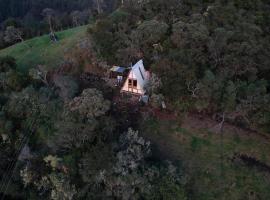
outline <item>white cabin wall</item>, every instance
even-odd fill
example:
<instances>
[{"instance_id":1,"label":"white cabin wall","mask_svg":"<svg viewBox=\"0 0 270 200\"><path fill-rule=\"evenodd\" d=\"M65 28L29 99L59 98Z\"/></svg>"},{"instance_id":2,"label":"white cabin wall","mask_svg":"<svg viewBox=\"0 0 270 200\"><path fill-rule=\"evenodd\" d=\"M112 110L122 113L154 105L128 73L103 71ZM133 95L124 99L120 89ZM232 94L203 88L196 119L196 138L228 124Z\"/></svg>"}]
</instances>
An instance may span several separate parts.
<instances>
[{"instance_id":1,"label":"white cabin wall","mask_svg":"<svg viewBox=\"0 0 270 200\"><path fill-rule=\"evenodd\" d=\"M121 90L123 92L132 92L130 87L130 89L129 90L128 83L129 79L133 79L137 80L133 72L131 71L129 74L129 75L124 84L124 85ZM142 95L144 94L144 89L140 87L142 86L139 85L139 83L137 83L137 89L135 89L134 88L133 93L136 93ZM138 93L137 91L138 89Z\"/></svg>"}]
</instances>

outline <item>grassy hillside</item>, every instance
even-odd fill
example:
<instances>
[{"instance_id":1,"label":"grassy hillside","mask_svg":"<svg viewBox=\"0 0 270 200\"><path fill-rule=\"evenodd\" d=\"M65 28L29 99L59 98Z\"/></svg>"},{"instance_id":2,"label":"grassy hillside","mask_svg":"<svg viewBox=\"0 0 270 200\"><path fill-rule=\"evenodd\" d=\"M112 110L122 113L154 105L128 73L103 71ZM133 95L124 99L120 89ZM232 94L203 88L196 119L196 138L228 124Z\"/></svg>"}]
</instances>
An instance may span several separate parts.
<instances>
[{"instance_id":1,"label":"grassy hillside","mask_svg":"<svg viewBox=\"0 0 270 200\"><path fill-rule=\"evenodd\" d=\"M157 157L162 157L162 159L178 160L184 166L185 172L189 180L192 184L191 188L188 187L190 199L210 200L215 199L270 199L269 187L270 188L269 170L267 166L270 166L270 143L269 139L239 129L233 128L228 125L225 126L223 135L211 132L209 129L195 127L195 123L199 124L206 127L208 120L199 120L191 117L189 120L183 120L181 124L176 120L167 120L151 119L142 126L142 132L146 138L150 140L157 149ZM236 155L246 155L250 158L242 159Z\"/></svg>"},{"instance_id":2,"label":"grassy hillside","mask_svg":"<svg viewBox=\"0 0 270 200\"><path fill-rule=\"evenodd\" d=\"M0 56L5 56L7 55L15 57L20 71L25 71L30 68L34 67L39 64L47 65L53 67L57 65L62 59L66 51L74 46L85 34L87 26L78 27L60 32L56 33L59 38L59 43L52 43L48 35L45 35L40 37L34 38L23 43L16 44L6 49L0 50Z\"/></svg>"}]
</instances>

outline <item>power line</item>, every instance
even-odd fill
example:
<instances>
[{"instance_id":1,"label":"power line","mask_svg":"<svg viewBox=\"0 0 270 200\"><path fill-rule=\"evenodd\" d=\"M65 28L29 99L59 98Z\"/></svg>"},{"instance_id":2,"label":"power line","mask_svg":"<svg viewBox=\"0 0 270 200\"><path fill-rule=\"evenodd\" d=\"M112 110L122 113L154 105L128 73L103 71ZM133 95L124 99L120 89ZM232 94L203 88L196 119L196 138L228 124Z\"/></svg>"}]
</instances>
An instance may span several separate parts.
<instances>
[{"instance_id":1,"label":"power line","mask_svg":"<svg viewBox=\"0 0 270 200\"><path fill-rule=\"evenodd\" d=\"M19 155L18 153L15 164L10 177L3 193L4 194L7 192L8 189L12 179L16 170L17 165L18 161L18 157ZM27 137L25 143L22 144L20 152L21 152L22 148L28 143L29 139L32 134L32 132L30 132L30 133ZM2 200L4 200L4 195L3 196L1 199Z\"/></svg>"},{"instance_id":2,"label":"power line","mask_svg":"<svg viewBox=\"0 0 270 200\"><path fill-rule=\"evenodd\" d=\"M15 158L10 164L8 168L7 167L7 172L4 174L6 175L3 179L2 181L1 190L3 194L2 198L3 200L6 191L5 186L6 188L6 183L10 181L10 177L11 173L13 173L15 165L16 166L18 158L25 143L27 136L24 136L24 137L20 143L18 150L15 152L13 157Z\"/></svg>"},{"instance_id":3,"label":"power line","mask_svg":"<svg viewBox=\"0 0 270 200\"><path fill-rule=\"evenodd\" d=\"M9 172L4 174L6 174L6 178L4 178L3 182L2 180L2 184L0 190L1 191L3 192L3 196L2 196L1 200L4 200L5 194L8 189L9 186L12 178L13 178L14 172L15 172L18 161L18 158L23 148L28 142L30 137L33 133L35 131L31 130L33 131L29 131L29 133L25 135L20 143L19 148L15 154L14 155L14 160L9 166L7 172ZM33 126L34 122L32 122L31 127ZM9 178L9 173L10 175L10 177ZM7 183L5 186L6 181ZM5 180L7 180L8 177L8 181ZM11 172L11 175L10 173Z\"/></svg>"},{"instance_id":4,"label":"power line","mask_svg":"<svg viewBox=\"0 0 270 200\"><path fill-rule=\"evenodd\" d=\"M14 159L8 166L6 169L6 172L5 172L1 182L2 182L0 189L1 192L3 188L7 179L8 179L8 177L12 169L14 164L17 159ZM12 158L17 158L19 154L21 151L21 147L23 143L23 142L25 139L26 135L24 135L21 141L20 141L18 150L13 153Z\"/></svg>"}]
</instances>

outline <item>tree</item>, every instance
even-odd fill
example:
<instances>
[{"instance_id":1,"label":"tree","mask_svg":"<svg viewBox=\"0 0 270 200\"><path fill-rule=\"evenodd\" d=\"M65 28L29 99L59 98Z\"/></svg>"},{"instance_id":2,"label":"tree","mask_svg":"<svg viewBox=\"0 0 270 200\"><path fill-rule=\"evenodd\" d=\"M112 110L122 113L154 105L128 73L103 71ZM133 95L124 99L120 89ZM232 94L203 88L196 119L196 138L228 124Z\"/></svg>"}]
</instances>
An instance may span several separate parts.
<instances>
[{"instance_id":1,"label":"tree","mask_svg":"<svg viewBox=\"0 0 270 200\"><path fill-rule=\"evenodd\" d=\"M104 3L104 0L94 0L94 5L99 15L100 14L103 12Z\"/></svg>"},{"instance_id":2,"label":"tree","mask_svg":"<svg viewBox=\"0 0 270 200\"><path fill-rule=\"evenodd\" d=\"M63 107L57 99L51 99L51 93L50 89L39 88L41 90L36 90L31 86L27 86L29 87L25 88L20 92L12 93L11 97L5 106L4 109L9 115L12 119L16 119L21 125L21 130L28 132L34 130L38 139L40 129L44 131L44 134L48 134L48 132L52 131L54 123L57 118L59 114L59 110Z\"/></svg>"},{"instance_id":3,"label":"tree","mask_svg":"<svg viewBox=\"0 0 270 200\"><path fill-rule=\"evenodd\" d=\"M172 43L175 47L179 49L179 53L181 57L182 63L185 63L190 65L191 66L195 64L199 65L200 66L204 65L207 61L208 57L205 53L207 49L206 47L209 39L209 32L208 27L199 20L199 22L196 18L196 20L191 20L190 22L186 22L180 21L174 24L173 23L171 39Z\"/></svg>"},{"instance_id":4,"label":"tree","mask_svg":"<svg viewBox=\"0 0 270 200\"><path fill-rule=\"evenodd\" d=\"M269 94L267 94L267 87L268 83L267 82L263 80L259 80L251 83L243 82L241 82L238 86L237 100L241 102L237 104L237 109L236 109L238 116L236 117L241 117L245 123L246 124L250 127L256 127L256 125L260 125L267 124L269 123L268 118L269 108L268 104L269 100Z\"/></svg>"},{"instance_id":5,"label":"tree","mask_svg":"<svg viewBox=\"0 0 270 200\"><path fill-rule=\"evenodd\" d=\"M21 73L18 72L14 70L10 70L10 71L0 74L2 75L0 79L1 79L1 86L5 91L6 92L17 91L21 91L28 83L27 77L26 77Z\"/></svg>"},{"instance_id":6,"label":"tree","mask_svg":"<svg viewBox=\"0 0 270 200\"><path fill-rule=\"evenodd\" d=\"M79 11L73 11L71 14L73 25L74 26L79 26L80 24L80 18L82 13Z\"/></svg>"},{"instance_id":7,"label":"tree","mask_svg":"<svg viewBox=\"0 0 270 200\"><path fill-rule=\"evenodd\" d=\"M42 81L47 87L49 85L47 77L49 70L47 66L43 65L39 65L35 68L33 68L29 70L29 74L31 78L32 77L34 80L38 80Z\"/></svg>"},{"instance_id":8,"label":"tree","mask_svg":"<svg viewBox=\"0 0 270 200\"><path fill-rule=\"evenodd\" d=\"M134 33L134 37L138 38L138 39L141 45L142 44L146 43L152 45L159 42L163 39L165 38L167 32L169 27L166 23L157 21L158 20L148 20L150 21L146 21L139 25L135 32Z\"/></svg>"},{"instance_id":9,"label":"tree","mask_svg":"<svg viewBox=\"0 0 270 200\"><path fill-rule=\"evenodd\" d=\"M15 58L14 58L10 56L6 56L4 57L0 57L0 72L7 72L11 70L15 70L17 65L16 66L16 62Z\"/></svg>"},{"instance_id":10,"label":"tree","mask_svg":"<svg viewBox=\"0 0 270 200\"><path fill-rule=\"evenodd\" d=\"M49 179L51 183L52 188L51 195L51 199L56 200L72 200L77 192L75 186L70 184L69 178L60 173L53 173L49 175Z\"/></svg>"},{"instance_id":11,"label":"tree","mask_svg":"<svg viewBox=\"0 0 270 200\"><path fill-rule=\"evenodd\" d=\"M136 169L140 166L141 162L143 162L146 157L150 156L151 152L150 146L150 142L144 140L144 138L140 137L138 131L134 131L130 128L126 134L121 135L119 142L119 147L121 150L117 153L117 157L118 161L115 167L116 172L120 174L125 175L129 173L129 171L132 171Z\"/></svg>"},{"instance_id":12,"label":"tree","mask_svg":"<svg viewBox=\"0 0 270 200\"><path fill-rule=\"evenodd\" d=\"M42 16L43 14L44 18L48 24L49 25L50 33L53 34L54 34L54 30L53 25L55 18L56 14L55 10L54 10L50 8L45 8L42 12Z\"/></svg>"},{"instance_id":13,"label":"tree","mask_svg":"<svg viewBox=\"0 0 270 200\"><path fill-rule=\"evenodd\" d=\"M53 172L47 175L41 176L36 174L35 171L31 171L26 167L25 169L21 171L21 176L23 179L25 187L30 186L31 183L38 192L38 198L42 197L46 197L46 195L48 195L50 199L57 200L70 200L74 199L74 198L77 193L75 186L75 185L71 184L70 181L69 177L65 174L58 172L53 171Z\"/></svg>"},{"instance_id":14,"label":"tree","mask_svg":"<svg viewBox=\"0 0 270 200\"><path fill-rule=\"evenodd\" d=\"M116 149L117 153L113 155L110 154L114 151L109 151L109 147L97 148L91 148L96 152L88 157L84 157L82 167L80 171L88 184L85 195L89 198L97 197L102 198L136 199L144 194L144 192L149 191L147 176L144 176L145 165L145 158L149 156L151 152L150 147L150 142L145 141L142 137L139 136L137 131L129 129L127 133L121 135ZM98 153L97 149L100 149L102 153L104 150L104 158L95 157ZM107 160L109 163L104 166L103 163Z\"/></svg>"},{"instance_id":15,"label":"tree","mask_svg":"<svg viewBox=\"0 0 270 200\"><path fill-rule=\"evenodd\" d=\"M55 127L56 131L49 141L49 146L55 150L58 150L64 152L69 152L74 150L81 149L86 146L90 146L94 142L101 141L108 137L108 136L114 128L114 126L110 118L105 116L110 107L110 102L104 99L102 93L95 89L87 89L78 97L76 97L68 102L66 107L62 114L61 120L55 123Z\"/></svg>"},{"instance_id":16,"label":"tree","mask_svg":"<svg viewBox=\"0 0 270 200\"><path fill-rule=\"evenodd\" d=\"M179 168L175 167L171 162L167 162L158 169L152 169L152 171L157 174L156 175L155 177L151 177L151 185L152 183L151 192L146 197L146 199L153 200L157 199L160 200L164 199L175 200L187 200L188 198L184 187L185 185L185 180L187 177L182 178L184 177L183 176L180 171Z\"/></svg>"},{"instance_id":17,"label":"tree","mask_svg":"<svg viewBox=\"0 0 270 200\"><path fill-rule=\"evenodd\" d=\"M61 159L56 156L49 155L44 158L45 163L55 171L55 170L60 168L62 159Z\"/></svg>"},{"instance_id":18,"label":"tree","mask_svg":"<svg viewBox=\"0 0 270 200\"><path fill-rule=\"evenodd\" d=\"M112 31L113 29L113 25L110 20L106 19L100 19L102 20L97 20L95 26L88 29L88 33L89 32L91 37L93 37L95 44L97 47L97 53L98 53L109 60L112 56L114 39Z\"/></svg>"},{"instance_id":19,"label":"tree","mask_svg":"<svg viewBox=\"0 0 270 200\"><path fill-rule=\"evenodd\" d=\"M71 76L57 75L57 74L53 76L53 82L55 86L57 89L59 96L66 101L71 99L78 93L79 89L78 83Z\"/></svg>"},{"instance_id":20,"label":"tree","mask_svg":"<svg viewBox=\"0 0 270 200\"><path fill-rule=\"evenodd\" d=\"M150 142L139 136L138 132L130 129L126 133L122 134L116 144L112 145L116 148L111 150L106 144L104 147L99 145L90 149L91 154L87 154L83 157L80 172L86 183L84 189L80 194L81 198L94 199L105 199L109 198L122 199L186 199L184 188L184 182L181 177L181 175L171 163L167 163L159 167L150 164L147 160L151 155L151 149ZM100 152L102 152L103 157L99 157ZM115 151L114 155L111 154Z\"/></svg>"},{"instance_id":21,"label":"tree","mask_svg":"<svg viewBox=\"0 0 270 200\"><path fill-rule=\"evenodd\" d=\"M146 88L147 92L151 95L153 94L157 94L162 87L162 82L160 78L154 73L152 73L149 81L146 86Z\"/></svg>"},{"instance_id":22,"label":"tree","mask_svg":"<svg viewBox=\"0 0 270 200\"><path fill-rule=\"evenodd\" d=\"M0 89L1 89L6 92L16 91L20 91L27 83L27 81L28 77L24 76L22 73L18 72L16 68L17 68L16 62L14 58L9 56L4 56L6 57L0 57Z\"/></svg>"},{"instance_id":23,"label":"tree","mask_svg":"<svg viewBox=\"0 0 270 200\"><path fill-rule=\"evenodd\" d=\"M22 36L23 36L23 32L19 29L14 27L15 26L8 26L5 31L5 35L4 40L9 43L18 42L16 41L24 42L24 40Z\"/></svg>"},{"instance_id":24,"label":"tree","mask_svg":"<svg viewBox=\"0 0 270 200\"><path fill-rule=\"evenodd\" d=\"M232 31L228 31L224 28L218 28L214 30L214 34L213 35L210 39L208 46L211 61L215 67L218 67L223 65L224 63L224 59L226 48L226 47L228 44L228 42L233 33Z\"/></svg>"},{"instance_id":25,"label":"tree","mask_svg":"<svg viewBox=\"0 0 270 200\"><path fill-rule=\"evenodd\" d=\"M94 141L97 136L97 132L95 129L97 125L97 122L93 122L92 124L77 123L75 122L65 121L63 122L57 122L55 126L56 130L54 134L50 139L48 145L54 150L62 152L68 152L83 148L87 145L90 145Z\"/></svg>"},{"instance_id":26,"label":"tree","mask_svg":"<svg viewBox=\"0 0 270 200\"><path fill-rule=\"evenodd\" d=\"M80 173L84 182L93 185L96 183L96 177L101 171L106 170L108 171L112 169L116 159L112 148L110 144L101 143L96 145L91 146L89 150L82 156L80 163Z\"/></svg>"},{"instance_id":27,"label":"tree","mask_svg":"<svg viewBox=\"0 0 270 200\"><path fill-rule=\"evenodd\" d=\"M219 76L215 75L211 70L206 70L203 77L196 85L199 89L197 92L196 97L195 107L196 107L198 111L209 111L211 110L213 112L217 111L220 107L220 101L222 97L223 88L224 86L223 79Z\"/></svg>"},{"instance_id":28,"label":"tree","mask_svg":"<svg viewBox=\"0 0 270 200\"><path fill-rule=\"evenodd\" d=\"M75 97L68 105L69 108L71 112L74 112L79 114L82 119L87 120L92 120L103 115L108 111L110 107L110 103L109 101L104 99L102 93L99 91L95 89L85 89L79 97Z\"/></svg>"},{"instance_id":29,"label":"tree","mask_svg":"<svg viewBox=\"0 0 270 200\"><path fill-rule=\"evenodd\" d=\"M0 31L0 49L4 48L6 45L4 38L4 31Z\"/></svg>"}]
</instances>

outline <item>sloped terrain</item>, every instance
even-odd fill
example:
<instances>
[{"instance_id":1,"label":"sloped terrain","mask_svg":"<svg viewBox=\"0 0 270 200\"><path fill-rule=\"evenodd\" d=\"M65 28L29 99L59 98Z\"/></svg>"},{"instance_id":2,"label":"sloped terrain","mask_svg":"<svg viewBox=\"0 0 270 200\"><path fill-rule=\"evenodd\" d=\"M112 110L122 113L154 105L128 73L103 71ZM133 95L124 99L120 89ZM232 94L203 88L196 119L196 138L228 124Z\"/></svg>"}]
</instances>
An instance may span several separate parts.
<instances>
[{"instance_id":1,"label":"sloped terrain","mask_svg":"<svg viewBox=\"0 0 270 200\"><path fill-rule=\"evenodd\" d=\"M49 37L50 36L46 35L28 40L23 43L20 43L7 48L0 51L0 56L11 56L16 59L19 70L24 72L28 69L34 67L39 64L47 65L53 68L58 65L61 61L65 53L71 48L80 40L84 37L86 30L87 26L82 26L56 33L59 39L60 40L56 43L51 42Z\"/></svg>"}]
</instances>

